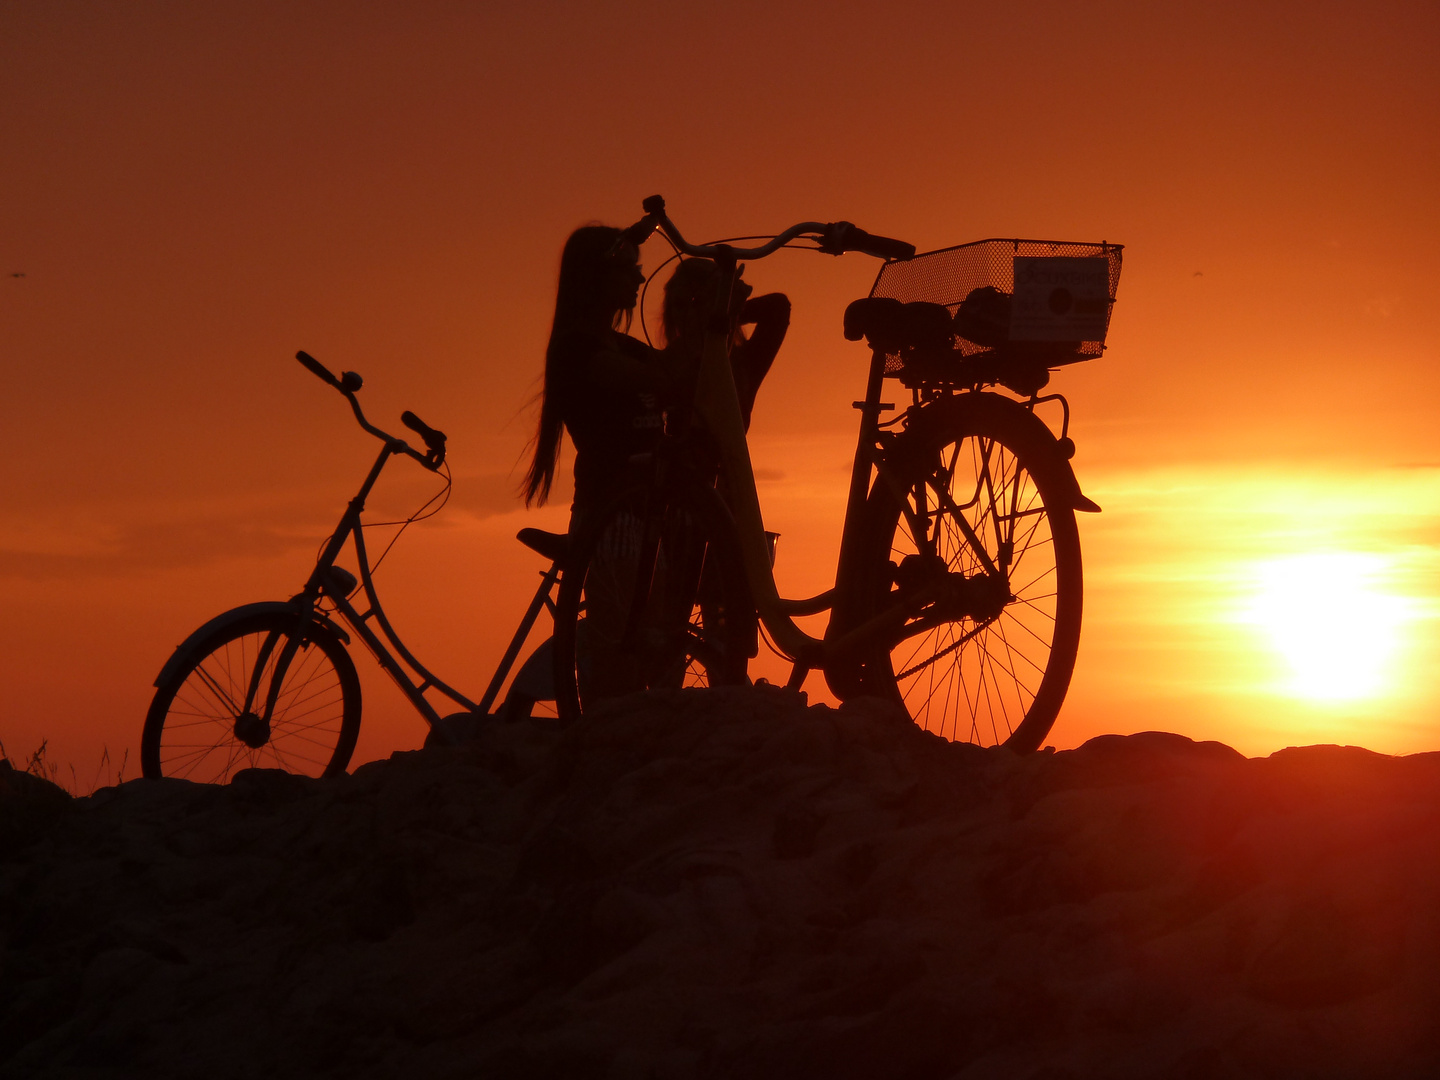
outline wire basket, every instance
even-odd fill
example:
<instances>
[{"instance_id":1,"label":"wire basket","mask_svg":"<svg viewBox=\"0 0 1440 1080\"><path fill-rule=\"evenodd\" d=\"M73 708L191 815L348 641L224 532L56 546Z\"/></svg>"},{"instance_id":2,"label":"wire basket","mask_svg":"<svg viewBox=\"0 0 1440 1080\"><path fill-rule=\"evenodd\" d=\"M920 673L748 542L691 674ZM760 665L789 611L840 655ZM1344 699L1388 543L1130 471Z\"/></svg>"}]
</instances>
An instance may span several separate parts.
<instances>
[{"instance_id":1,"label":"wire basket","mask_svg":"<svg viewBox=\"0 0 1440 1080\"><path fill-rule=\"evenodd\" d=\"M1121 270L1122 245L996 238L979 241L918 255L908 260L887 262L880 270L869 296L894 298L904 303L923 302L944 305L954 320L953 350L948 361L898 353L887 358L886 374L897 376L908 385L1006 380L975 373L1000 371L1011 362L1031 369L1038 364L1045 369L1101 356Z\"/></svg>"}]
</instances>

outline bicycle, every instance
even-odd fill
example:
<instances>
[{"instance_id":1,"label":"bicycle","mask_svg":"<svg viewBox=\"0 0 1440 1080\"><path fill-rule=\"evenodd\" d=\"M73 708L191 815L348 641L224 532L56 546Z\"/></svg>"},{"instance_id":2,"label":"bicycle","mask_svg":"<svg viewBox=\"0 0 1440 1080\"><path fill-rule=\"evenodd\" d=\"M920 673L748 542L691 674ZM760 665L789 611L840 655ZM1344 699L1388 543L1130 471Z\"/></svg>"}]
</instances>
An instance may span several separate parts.
<instances>
[{"instance_id":1,"label":"bicycle","mask_svg":"<svg viewBox=\"0 0 1440 1080\"><path fill-rule=\"evenodd\" d=\"M361 716L361 688L347 645L357 636L430 727L430 741L453 742L463 737L464 722L487 717L541 609L552 609L564 536L533 529L522 530L518 538L551 562L485 694L475 703L429 671L402 642L386 616L376 590L361 517L368 496L391 458L408 456L433 473L444 469L447 437L407 411L400 419L425 442L425 454L368 422L356 396L364 380L352 371L338 377L302 350L296 357L303 366L345 396L361 428L381 441L382 449L321 552L302 590L289 600L252 603L230 610L205 623L177 647L155 680L156 691L144 724L141 747L142 775L224 782L238 769L262 765L320 777L344 773L356 744ZM540 646L516 675L500 711L512 716L528 715L535 698L550 696L548 646ZM425 695L434 690L460 710L443 717ZM358 575L335 563L348 542L353 542ZM449 491L448 469L445 488L404 524L408 524ZM361 591L368 606L362 613L351 601Z\"/></svg>"},{"instance_id":2,"label":"bicycle","mask_svg":"<svg viewBox=\"0 0 1440 1080\"><path fill-rule=\"evenodd\" d=\"M847 223L801 222L754 248L686 243L656 195L624 236L638 245L658 230L680 255L713 259L720 268L701 354L689 388L670 415L644 481L628 489L573 537L563 566L555 619L554 678L560 717L571 722L608 697L645 688L744 681L762 629L773 648L792 665L787 685L797 690L815 669L841 701L866 693L900 702L920 726L954 739L1027 751L1038 748L1054 723L1074 671L1081 626L1082 570L1075 513L1101 509L1083 494L1070 464L1069 405L1060 394L1041 395L1053 368L1101 355L1120 275L1121 245L993 239L917 255L912 244L866 233ZM788 245L836 255L855 250L886 260L869 295L846 308L845 337L868 342L871 355L833 589L805 599L785 599L778 592L728 356L730 298L742 261L763 258ZM911 406L882 423L882 386L890 377L912 392ZM822 637L807 634L794 619L830 611ZM1051 402L1063 410L1058 437L1035 411Z\"/></svg>"}]
</instances>

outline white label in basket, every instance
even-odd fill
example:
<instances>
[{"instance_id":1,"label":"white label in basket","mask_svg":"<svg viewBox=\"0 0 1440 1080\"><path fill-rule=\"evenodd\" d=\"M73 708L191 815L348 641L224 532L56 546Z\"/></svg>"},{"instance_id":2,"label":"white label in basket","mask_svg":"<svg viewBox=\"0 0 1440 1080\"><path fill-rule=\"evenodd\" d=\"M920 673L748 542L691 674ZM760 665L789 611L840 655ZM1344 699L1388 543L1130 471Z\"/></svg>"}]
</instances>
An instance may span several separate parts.
<instances>
[{"instance_id":1,"label":"white label in basket","mask_svg":"<svg viewBox=\"0 0 1440 1080\"><path fill-rule=\"evenodd\" d=\"M1104 341L1108 305L1109 263L1105 257L1014 256L1014 280L1010 340L1042 342L1078 341Z\"/></svg>"}]
</instances>

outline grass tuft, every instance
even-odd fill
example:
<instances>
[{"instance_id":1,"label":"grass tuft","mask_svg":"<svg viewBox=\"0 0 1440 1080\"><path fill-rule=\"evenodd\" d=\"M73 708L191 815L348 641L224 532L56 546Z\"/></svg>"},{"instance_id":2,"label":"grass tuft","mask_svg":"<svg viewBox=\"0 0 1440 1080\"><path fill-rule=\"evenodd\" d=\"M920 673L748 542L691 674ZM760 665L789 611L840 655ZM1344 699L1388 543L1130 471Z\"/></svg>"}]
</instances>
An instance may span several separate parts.
<instances>
[{"instance_id":1,"label":"grass tuft","mask_svg":"<svg viewBox=\"0 0 1440 1080\"><path fill-rule=\"evenodd\" d=\"M73 797L81 796L79 779L73 764L68 765L69 783L63 781L61 767L48 756L48 739L43 739L40 745L24 762L22 771L56 785ZM102 754L88 789L82 793L88 797L101 788L123 783L128 762L128 747L125 751L116 771L106 743L102 748ZM0 741L0 760L10 760L2 741ZM104 784L100 783L103 772Z\"/></svg>"}]
</instances>

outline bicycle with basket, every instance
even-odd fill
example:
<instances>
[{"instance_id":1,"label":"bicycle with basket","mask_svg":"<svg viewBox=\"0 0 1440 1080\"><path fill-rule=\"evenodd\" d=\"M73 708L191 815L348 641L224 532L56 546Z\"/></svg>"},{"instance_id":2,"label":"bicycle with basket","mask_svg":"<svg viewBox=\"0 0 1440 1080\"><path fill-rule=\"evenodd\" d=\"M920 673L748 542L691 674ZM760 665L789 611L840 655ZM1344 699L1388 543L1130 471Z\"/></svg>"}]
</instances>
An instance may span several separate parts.
<instances>
[{"instance_id":1,"label":"bicycle with basket","mask_svg":"<svg viewBox=\"0 0 1440 1080\"><path fill-rule=\"evenodd\" d=\"M1100 509L1083 494L1070 465L1069 406L1061 394L1042 394L1053 369L1101 355L1121 268L1121 245L992 239L917 255L912 246L837 223L804 222L753 248L686 242L657 196L645 201L645 216L626 232L637 243L658 231L681 255L712 258L720 268L704 350L694 373L693 403L673 410L647 480L619 496L571 541L561 580L554 641L557 706L570 721L614 694L666 685L743 682L762 627L771 646L792 665L788 685L798 688L817 669L840 700L860 695L885 696L904 705L918 725L950 738L1029 751L1039 746L1055 721L1074 668L1080 633L1083 585L1075 512ZM833 588L813 597L787 600L778 592L727 353L729 297L743 260L763 258L788 245L835 254L856 250L886 258L870 294L845 310L845 337L868 342L871 355ZM892 378L910 393L910 404L894 416L881 391ZM824 635L806 634L795 619L830 612ZM1060 407L1059 435L1036 414L1047 403Z\"/></svg>"}]
</instances>

